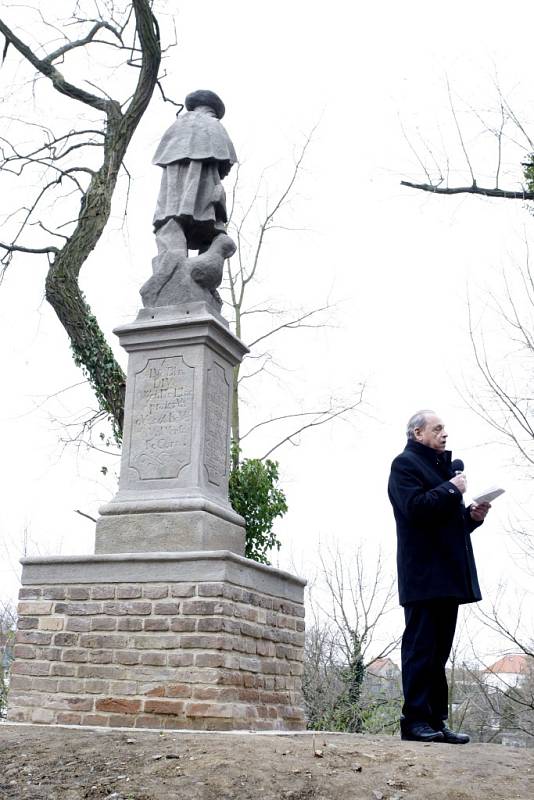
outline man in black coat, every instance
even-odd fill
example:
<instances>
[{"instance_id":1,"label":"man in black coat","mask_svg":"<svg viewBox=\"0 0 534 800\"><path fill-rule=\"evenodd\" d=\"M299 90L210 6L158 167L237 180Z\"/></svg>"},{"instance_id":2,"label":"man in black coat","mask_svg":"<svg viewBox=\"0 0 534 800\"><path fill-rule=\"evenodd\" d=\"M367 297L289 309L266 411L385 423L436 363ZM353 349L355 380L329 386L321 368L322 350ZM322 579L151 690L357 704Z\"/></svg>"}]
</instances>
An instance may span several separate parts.
<instances>
[{"instance_id":1,"label":"man in black coat","mask_svg":"<svg viewBox=\"0 0 534 800\"><path fill-rule=\"evenodd\" d=\"M404 702L401 720L401 735L403 739L429 742L436 741L459 744L468 743L469 736L451 731L445 724L448 714L448 690L445 668L453 642L459 604L480 601L481 597L471 541L471 532L482 523L490 507L488 503L473 504L466 508L463 501L466 484L465 475L451 467L451 452L446 450L447 434L442 420L431 410L416 413L408 423L406 448L392 463L388 491L397 526L397 559L399 600L404 609L406 626L403 636L401 653Z\"/></svg>"}]
</instances>

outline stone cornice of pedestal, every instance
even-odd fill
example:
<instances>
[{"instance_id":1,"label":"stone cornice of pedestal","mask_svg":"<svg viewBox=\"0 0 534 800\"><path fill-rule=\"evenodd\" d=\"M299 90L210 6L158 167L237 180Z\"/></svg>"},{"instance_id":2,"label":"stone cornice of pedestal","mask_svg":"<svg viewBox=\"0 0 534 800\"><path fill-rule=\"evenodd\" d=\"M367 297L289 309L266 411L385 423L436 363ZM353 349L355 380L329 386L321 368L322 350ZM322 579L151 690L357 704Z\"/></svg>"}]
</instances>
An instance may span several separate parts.
<instances>
[{"instance_id":1,"label":"stone cornice of pedestal","mask_svg":"<svg viewBox=\"0 0 534 800\"><path fill-rule=\"evenodd\" d=\"M191 313L174 307L165 307L161 309L143 309L135 321L115 328L114 333L119 337L120 343L127 352L146 349L151 345L158 348L180 344L192 345L209 342L210 346L237 365L249 350L221 321L208 312L192 309Z\"/></svg>"},{"instance_id":2,"label":"stone cornice of pedestal","mask_svg":"<svg viewBox=\"0 0 534 800\"><path fill-rule=\"evenodd\" d=\"M306 580L270 566L256 562L226 550L217 551L166 553L124 553L116 554L31 557L22 558L20 562L23 566L21 582L23 586L58 584L71 584L175 582L227 582L302 604Z\"/></svg>"},{"instance_id":3,"label":"stone cornice of pedestal","mask_svg":"<svg viewBox=\"0 0 534 800\"><path fill-rule=\"evenodd\" d=\"M166 497L163 493L155 497L145 497L141 494L136 495L134 491L119 491L115 499L101 506L98 511L102 516L129 514L204 511L241 527L244 527L244 520L230 505L224 506L205 497L200 496L194 497L188 496L180 497L175 494Z\"/></svg>"}]
</instances>

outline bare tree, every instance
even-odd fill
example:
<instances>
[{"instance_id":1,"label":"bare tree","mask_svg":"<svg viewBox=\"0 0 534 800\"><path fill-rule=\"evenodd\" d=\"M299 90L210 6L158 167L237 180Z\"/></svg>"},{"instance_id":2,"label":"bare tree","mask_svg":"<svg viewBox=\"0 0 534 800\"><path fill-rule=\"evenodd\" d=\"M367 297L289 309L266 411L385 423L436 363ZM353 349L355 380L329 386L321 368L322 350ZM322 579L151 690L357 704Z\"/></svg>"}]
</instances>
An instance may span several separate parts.
<instances>
[{"instance_id":1,"label":"bare tree","mask_svg":"<svg viewBox=\"0 0 534 800\"><path fill-rule=\"evenodd\" d=\"M17 32L18 6L9 9L15 22L8 24L0 18L0 32L4 38L4 61L17 57L35 72L31 90L46 103L48 97L44 83L48 83L58 95L72 102L64 106L71 118L63 130L56 130L43 107L41 120L37 124L27 123L42 134L41 142L28 146L1 138L0 143L0 171L21 176L31 173L34 195L10 216L8 239L0 243L4 272L18 252L49 260L45 288L47 299L54 309L69 338L75 362L82 367L97 397L100 408L111 420L118 438L122 432L125 377L79 285L80 270L98 243L110 216L111 202L130 142L157 86L162 52L158 25L150 0L132 0L120 8L111 0L92 3L80 1L74 3L72 16L60 29L38 11L30 31ZM79 80L76 76L79 69L79 57L82 50L93 66ZM93 77L102 73L102 64L106 59L109 66L109 74L99 87L92 82ZM122 73L124 69L136 77L134 82L127 78L125 91ZM124 95L122 99L112 98L114 82ZM69 28L74 31L73 37L65 33ZM26 122L20 119L19 130Z\"/></svg>"},{"instance_id":2,"label":"bare tree","mask_svg":"<svg viewBox=\"0 0 534 800\"><path fill-rule=\"evenodd\" d=\"M402 180L401 185L427 192L443 195L472 194L493 198L526 201L534 200L534 138L497 84L496 89L497 100L493 109L482 112L465 103L469 118L460 126L457 102L447 80L447 91L451 124L458 148L454 158L448 153L439 158L433 145L425 142L418 149L403 128L404 136L425 177L425 181ZM486 149L479 143L482 137L493 142L493 163L490 167L483 161L481 177L475 163L481 159L478 150L486 154ZM465 174L467 180L457 185L450 185L451 172ZM512 186L505 188L500 187L504 175L512 182ZM477 151L473 152L468 141L474 137L477 141ZM472 129L473 123L476 127L476 137ZM515 169L510 170L510 164L515 164Z\"/></svg>"},{"instance_id":3,"label":"bare tree","mask_svg":"<svg viewBox=\"0 0 534 800\"><path fill-rule=\"evenodd\" d=\"M262 374L275 374L277 366L270 347L264 348L274 338L288 331L304 330L329 326L334 309L328 297L321 306L310 308L281 308L267 300L253 303L250 299L251 291L258 286L266 258L265 247L273 232L298 230L290 226L284 215L290 205L303 170L306 157L313 140L315 127L305 138L297 152L293 164L281 186L271 195L266 177L267 170L262 173L250 197L245 199L241 187L241 167L237 168L231 195L229 210L229 231L238 245L235 255L226 262L226 281L222 292L229 307L235 332L253 352L234 371L232 401L232 440L236 446L233 452L234 467L238 465L240 445L249 437L268 426L277 429L274 440L260 457L263 461L284 444L295 444L302 433L346 415L362 402L363 385L357 387L356 393L348 399L329 398L326 402L314 402L312 407L295 410L289 407L256 422L246 430L242 431L240 410L243 391L253 378ZM250 335L251 321L266 320L265 326L255 327L255 332Z\"/></svg>"},{"instance_id":4,"label":"bare tree","mask_svg":"<svg viewBox=\"0 0 534 800\"><path fill-rule=\"evenodd\" d=\"M383 634L384 617L394 609L395 579L389 575L380 553L373 559L365 555L363 549L359 546L349 559L338 550L320 553L321 568L317 581L313 583L310 600L312 621L307 630L303 687L309 720L312 727L329 727L342 730L361 731L367 718L386 701L394 701L396 721L398 717L400 692L386 698L382 692L364 695L364 683L367 669L379 659L385 659L399 646L399 637Z\"/></svg>"},{"instance_id":5,"label":"bare tree","mask_svg":"<svg viewBox=\"0 0 534 800\"><path fill-rule=\"evenodd\" d=\"M13 654L16 626L16 615L12 606L8 603L2 603L0 600L0 718L4 717L7 704L7 694L9 683L9 676L10 666Z\"/></svg>"}]
</instances>

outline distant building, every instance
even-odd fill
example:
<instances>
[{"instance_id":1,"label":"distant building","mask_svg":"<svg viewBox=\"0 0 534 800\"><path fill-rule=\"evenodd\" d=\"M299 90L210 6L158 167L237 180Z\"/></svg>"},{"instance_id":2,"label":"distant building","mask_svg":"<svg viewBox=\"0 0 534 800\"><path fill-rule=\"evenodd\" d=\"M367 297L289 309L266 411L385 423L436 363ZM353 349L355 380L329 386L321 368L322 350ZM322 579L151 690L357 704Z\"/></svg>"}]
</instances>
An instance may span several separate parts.
<instances>
[{"instance_id":1,"label":"distant building","mask_svg":"<svg viewBox=\"0 0 534 800\"><path fill-rule=\"evenodd\" d=\"M522 653L506 655L481 672L485 684L490 687L504 691L508 688L516 688L524 681L534 668L534 659Z\"/></svg>"},{"instance_id":2,"label":"distant building","mask_svg":"<svg viewBox=\"0 0 534 800\"><path fill-rule=\"evenodd\" d=\"M387 658L379 658L370 663L367 668L367 673L376 677L388 680L397 679L400 675L400 669L390 658L386 657Z\"/></svg>"}]
</instances>

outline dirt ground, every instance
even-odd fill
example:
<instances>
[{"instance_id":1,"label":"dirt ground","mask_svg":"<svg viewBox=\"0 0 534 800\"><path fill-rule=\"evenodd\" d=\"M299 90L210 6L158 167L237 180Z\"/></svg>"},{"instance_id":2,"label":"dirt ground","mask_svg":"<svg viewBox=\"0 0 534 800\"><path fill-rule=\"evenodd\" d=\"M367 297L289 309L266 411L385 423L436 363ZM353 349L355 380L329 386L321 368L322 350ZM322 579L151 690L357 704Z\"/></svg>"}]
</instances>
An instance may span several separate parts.
<instances>
[{"instance_id":1,"label":"dirt ground","mask_svg":"<svg viewBox=\"0 0 534 800\"><path fill-rule=\"evenodd\" d=\"M402 800L534 800L534 750L523 750L488 744L460 746L412 743L386 736L318 734L278 735L195 733L65 728L0 724L0 799L5 800L160 800L180 799L225 800L232 798L262 800Z\"/></svg>"}]
</instances>

